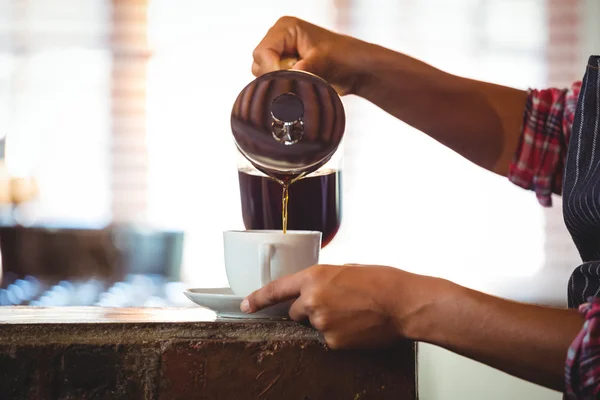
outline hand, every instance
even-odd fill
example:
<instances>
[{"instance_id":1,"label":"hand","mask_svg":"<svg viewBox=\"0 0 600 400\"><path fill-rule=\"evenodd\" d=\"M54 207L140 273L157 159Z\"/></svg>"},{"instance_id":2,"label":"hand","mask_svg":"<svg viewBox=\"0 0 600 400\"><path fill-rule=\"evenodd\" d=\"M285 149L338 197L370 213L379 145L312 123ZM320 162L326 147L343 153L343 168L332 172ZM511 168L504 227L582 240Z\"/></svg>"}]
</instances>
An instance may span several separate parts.
<instances>
[{"instance_id":1,"label":"hand","mask_svg":"<svg viewBox=\"0 0 600 400\"><path fill-rule=\"evenodd\" d=\"M358 348L383 347L401 338L411 338L411 329L412 319L432 298L439 280L409 273L395 268L379 266L364 266L352 264L343 266L319 265L270 283L247 297L241 306L243 312L254 312L277 303L295 299L291 307L289 314L292 319L299 322L309 320L312 326L323 333L327 345L332 348Z\"/></svg>"},{"instance_id":2,"label":"hand","mask_svg":"<svg viewBox=\"0 0 600 400\"><path fill-rule=\"evenodd\" d=\"M356 93L357 87L361 80L361 60L365 60L365 54L373 51L374 46L348 36L341 35L293 17L283 17L271 28L253 53L252 73L257 76L280 69L290 67L281 64L282 59L292 57L300 58L292 68L314 73L327 81L342 95Z\"/></svg>"}]
</instances>

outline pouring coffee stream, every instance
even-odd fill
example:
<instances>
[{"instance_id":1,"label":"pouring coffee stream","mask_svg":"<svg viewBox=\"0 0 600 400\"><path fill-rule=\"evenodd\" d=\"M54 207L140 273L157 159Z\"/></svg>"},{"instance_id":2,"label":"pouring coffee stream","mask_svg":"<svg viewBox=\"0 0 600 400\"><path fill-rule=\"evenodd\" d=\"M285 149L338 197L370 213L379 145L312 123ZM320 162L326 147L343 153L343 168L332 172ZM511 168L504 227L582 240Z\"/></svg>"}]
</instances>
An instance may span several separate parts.
<instances>
[{"instance_id":1,"label":"pouring coffee stream","mask_svg":"<svg viewBox=\"0 0 600 400\"><path fill-rule=\"evenodd\" d=\"M282 69L258 77L243 89L234 103L231 118L231 126L235 142L245 164L239 170L242 210L246 229L279 229L320 230L323 234L323 247L330 241L338 230L341 216L340 203L341 172L335 162L339 161L339 149L345 128L345 113L340 97L326 81L311 73L290 69ZM273 182L279 187L281 224L274 213L280 207L273 202ZM295 63L295 59L283 59L281 67L290 67Z\"/></svg>"}]
</instances>

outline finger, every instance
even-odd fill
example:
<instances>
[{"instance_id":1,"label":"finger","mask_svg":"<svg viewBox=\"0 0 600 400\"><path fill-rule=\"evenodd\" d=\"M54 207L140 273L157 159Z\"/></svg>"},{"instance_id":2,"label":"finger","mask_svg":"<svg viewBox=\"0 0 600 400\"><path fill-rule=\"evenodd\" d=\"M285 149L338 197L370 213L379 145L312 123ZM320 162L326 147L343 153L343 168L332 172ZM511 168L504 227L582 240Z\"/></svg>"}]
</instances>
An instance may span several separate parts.
<instances>
[{"instance_id":1,"label":"finger","mask_svg":"<svg viewBox=\"0 0 600 400\"><path fill-rule=\"evenodd\" d=\"M281 57L285 54L290 55L294 55L298 53L297 44L297 39L295 33L296 30L291 28L287 23L278 22L267 34L255 49L253 53L254 61L258 64L261 69L262 73L270 72L281 68L280 63Z\"/></svg>"},{"instance_id":2,"label":"finger","mask_svg":"<svg viewBox=\"0 0 600 400\"><path fill-rule=\"evenodd\" d=\"M338 334L334 333L328 333L324 334L324 339L326 343L328 348L332 350L338 350L343 348L348 347L348 340L346 339L342 336Z\"/></svg>"},{"instance_id":3,"label":"finger","mask_svg":"<svg viewBox=\"0 0 600 400\"><path fill-rule=\"evenodd\" d=\"M257 47L253 54L254 62L258 67L258 72L257 76L270 72L275 71L281 69L279 68L281 54L270 48L265 48Z\"/></svg>"},{"instance_id":4,"label":"finger","mask_svg":"<svg viewBox=\"0 0 600 400\"><path fill-rule=\"evenodd\" d=\"M257 77L261 75L262 75L260 66L259 65L259 64L253 61L251 70L253 75Z\"/></svg>"},{"instance_id":5,"label":"finger","mask_svg":"<svg viewBox=\"0 0 600 400\"><path fill-rule=\"evenodd\" d=\"M294 69L296 64L299 60L295 57L284 57L279 60L279 65L277 69ZM251 69L253 75L257 77L269 71L263 70L259 64L255 61L253 61Z\"/></svg>"},{"instance_id":6,"label":"finger","mask_svg":"<svg viewBox=\"0 0 600 400\"><path fill-rule=\"evenodd\" d=\"M244 299L240 307L243 312L249 313L253 313L268 307L285 301L294 299L300 296L301 288L304 281L305 270L298 273L284 277L278 280L273 281L269 283L262 288L252 293Z\"/></svg>"},{"instance_id":7,"label":"finger","mask_svg":"<svg viewBox=\"0 0 600 400\"><path fill-rule=\"evenodd\" d=\"M322 76L325 72L326 67L323 63L323 58L317 53L309 53L303 58L297 61L294 65L294 69L300 70L312 73L318 76ZM336 84L332 84L332 86L337 93L337 94L341 96L347 94L343 88ZM340 111L336 111L336 113Z\"/></svg>"},{"instance_id":8,"label":"finger","mask_svg":"<svg viewBox=\"0 0 600 400\"><path fill-rule=\"evenodd\" d=\"M289 311L289 315L291 319L297 322L306 322L309 320L308 309L305 305L301 296L295 301L293 302L291 306Z\"/></svg>"},{"instance_id":9,"label":"finger","mask_svg":"<svg viewBox=\"0 0 600 400\"><path fill-rule=\"evenodd\" d=\"M321 75L320 74L318 63L314 62L311 58L302 58L297 61L294 65L294 69L300 70L313 73L317 75Z\"/></svg>"}]
</instances>

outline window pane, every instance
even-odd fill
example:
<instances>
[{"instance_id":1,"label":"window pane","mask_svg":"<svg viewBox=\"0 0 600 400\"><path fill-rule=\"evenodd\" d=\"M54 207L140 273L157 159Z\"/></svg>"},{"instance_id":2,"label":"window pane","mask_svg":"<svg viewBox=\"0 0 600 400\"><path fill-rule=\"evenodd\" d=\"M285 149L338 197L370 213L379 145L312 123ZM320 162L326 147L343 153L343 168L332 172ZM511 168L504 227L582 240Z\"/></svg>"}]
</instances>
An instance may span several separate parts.
<instances>
[{"instance_id":1,"label":"window pane","mask_svg":"<svg viewBox=\"0 0 600 400\"><path fill-rule=\"evenodd\" d=\"M544 265L543 212L533 195L509 184L507 180L480 169L411 128L360 99L346 99L351 117L346 136L344 219L341 232L324 255L326 262L360 262L393 265L416 272L443 276L465 284L485 289L485 282L504 277L532 276ZM436 66L456 74L522 88L545 84L544 45L545 14L542 0L501 2L467 0L444 2L436 0L388 1L376 9L368 0L359 0L352 11L355 24L349 33L412 55ZM504 27L513 30L507 36Z\"/></svg>"},{"instance_id":2,"label":"window pane","mask_svg":"<svg viewBox=\"0 0 600 400\"><path fill-rule=\"evenodd\" d=\"M14 176L35 176L40 190L39 198L29 209L35 218L28 221L43 224L104 226L110 219L109 167L110 91L111 56L107 40L109 29L108 17L109 7L105 1L37 1L22 2L0 1L0 120L4 123L0 127L7 135L7 165Z\"/></svg>"}]
</instances>

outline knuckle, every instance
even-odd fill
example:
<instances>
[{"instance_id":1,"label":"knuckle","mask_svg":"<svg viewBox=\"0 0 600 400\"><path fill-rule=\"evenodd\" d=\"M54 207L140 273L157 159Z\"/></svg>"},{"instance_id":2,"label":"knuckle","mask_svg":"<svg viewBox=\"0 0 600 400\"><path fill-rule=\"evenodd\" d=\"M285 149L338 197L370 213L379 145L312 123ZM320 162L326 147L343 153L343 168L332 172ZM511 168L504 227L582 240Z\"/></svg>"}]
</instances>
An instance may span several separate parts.
<instances>
[{"instance_id":1,"label":"knuckle","mask_svg":"<svg viewBox=\"0 0 600 400\"><path fill-rule=\"evenodd\" d=\"M329 318L322 314L318 314L312 317L311 316L311 321L310 321L312 326L319 331L326 331L329 326Z\"/></svg>"},{"instance_id":2,"label":"knuckle","mask_svg":"<svg viewBox=\"0 0 600 400\"><path fill-rule=\"evenodd\" d=\"M294 310L290 310L288 314L291 320L295 321L296 322L302 322L303 319L299 313Z\"/></svg>"},{"instance_id":3,"label":"knuckle","mask_svg":"<svg viewBox=\"0 0 600 400\"><path fill-rule=\"evenodd\" d=\"M253 63L252 66L251 71L254 76L256 76L260 75L260 67L257 63Z\"/></svg>"},{"instance_id":4,"label":"knuckle","mask_svg":"<svg viewBox=\"0 0 600 400\"><path fill-rule=\"evenodd\" d=\"M306 319L306 314L305 316L302 312L302 306L300 301L296 299L291 305L288 314L289 316L293 321L300 322L304 319Z\"/></svg>"},{"instance_id":5,"label":"knuckle","mask_svg":"<svg viewBox=\"0 0 600 400\"><path fill-rule=\"evenodd\" d=\"M270 302L273 302L277 300L277 295L278 291L275 282L269 282L264 288L264 295L266 300Z\"/></svg>"},{"instance_id":6,"label":"knuckle","mask_svg":"<svg viewBox=\"0 0 600 400\"><path fill-rule=\"evenodd\" d=\"M279 18L275 25L284 25L288 26L289 25L293 25L298 23L298 18L291 16L283 16Z\"/></svg>"},{"instance_id":7,"label":"knuckle","mask_svg":"<svg viewBox=\"0 0 600 400\"><path fill-rule=\"evenodd\" d=\"M330 349L335 350L341 349L344 346L337 336L333 335L325 335L324 338L327 345Z\"/></svg>"},{"instance_id":8,"label":"knuckle","mask_svg":"<svg viewBox=\"0 0 600 400\"><path fill-rule=\"evenodd\" d=\"M313 313L319 308L321 301L321 296L319 292L314 290L309 292L306 296L304 301L305 305L306 308L309 313Z\"/></svg>"},{"instance_id":9,"label":"knuckle","mask_svg":"<svg viewBox=\"0 0 600 400\"><path fill-rule=\"evenodd\" d=\"M317 46L318 50L321 54L332 54L334 51L336 46L335 45L332 41L328 40L323 40L319 42Z\"/></svg>"},{"instance_id":10,"label":"knuckle","mask_svg":"<svg viewBox=\"0 0 600 400\"><path fill-rule=\"evenodd\" d=\"M308 279L310 283L317 283L322 277L325 272L325 267L321 265L316 265L318 266L313 266L308 272Z\"/></svg>"},{"instance_id":11,"label":"knuckle","mask_svg":"<svg viewBox=\"0 0 600 400\"><path fill-rule=\"evenodd\" d=\"M258 46L253 50L252 55L253 59L255 62L255 63L259 61L261 56L262 50L260 46Z\"/></svg>"}]
</instances>

